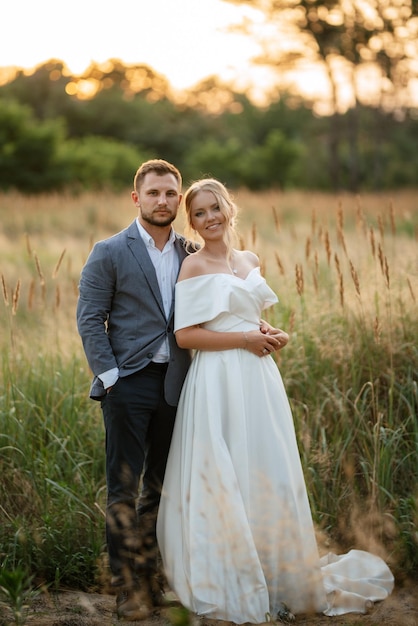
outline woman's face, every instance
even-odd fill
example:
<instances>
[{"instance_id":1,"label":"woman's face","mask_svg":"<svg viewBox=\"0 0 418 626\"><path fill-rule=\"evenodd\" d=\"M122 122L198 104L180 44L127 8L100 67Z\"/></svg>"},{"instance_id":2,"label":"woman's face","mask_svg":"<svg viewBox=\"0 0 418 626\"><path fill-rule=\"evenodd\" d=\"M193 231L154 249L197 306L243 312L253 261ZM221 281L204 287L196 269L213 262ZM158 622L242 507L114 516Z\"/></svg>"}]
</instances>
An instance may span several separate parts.
<instances>
[{"instance_id":1,"label":"woman's face","mask_svg":"<svg viewBox=\"0 0 418 626\"><path fill-rule=\"evenodd\" d=\"M193 228L204 240L209 239L215 239L222 238L225 224L225 218L213 192L206 190L199 190L191 201L190 210L190 221Z\"/></svg>"}]
</instances>

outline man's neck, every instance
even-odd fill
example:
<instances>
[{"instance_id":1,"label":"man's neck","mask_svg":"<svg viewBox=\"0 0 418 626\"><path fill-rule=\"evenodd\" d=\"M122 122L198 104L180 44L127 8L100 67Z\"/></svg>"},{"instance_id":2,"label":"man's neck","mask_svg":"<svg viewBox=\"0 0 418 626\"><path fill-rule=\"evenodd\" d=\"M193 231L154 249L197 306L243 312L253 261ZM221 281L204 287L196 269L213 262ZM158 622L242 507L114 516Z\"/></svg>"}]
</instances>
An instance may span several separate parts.
<instances>
[{"instance_id":1,"label":"man's neck","mask_svg":"<svg viewBox=\"0 0 418 626\"><path fill-rule=\"evenodd\" d=\"M143 229L153 238L155 245L159 250L163 250L164 247L169 239L172 229L172 225L170 224L166 226L158 226L154 225L138 220Z\"/></svg>"}]
</instances>

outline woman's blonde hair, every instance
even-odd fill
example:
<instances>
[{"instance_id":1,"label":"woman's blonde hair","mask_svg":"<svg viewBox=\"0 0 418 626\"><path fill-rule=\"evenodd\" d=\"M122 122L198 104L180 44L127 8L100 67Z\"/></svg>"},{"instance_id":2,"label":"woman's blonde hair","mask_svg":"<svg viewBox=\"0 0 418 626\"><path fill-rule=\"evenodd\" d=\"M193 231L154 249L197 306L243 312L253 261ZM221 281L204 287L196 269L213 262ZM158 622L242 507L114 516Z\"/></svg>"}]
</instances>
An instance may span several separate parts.
<instances>
[{"instance_id":1,"label":"woman's blonde hair","mask_svg":"<svg viewBox=\"0 0 418 626\"><path fill-rule=\"evenodd\" d=\"M234 244L237 237L235 227L238 210L232 196L225 186L219 181L213 178L208 178L194 181L184 194L184 203L187 222L187 227L188 235L192 234L193 230L191 212L191 203L199 191L209 191L213 193L220 210L225 219L226 227L224 231L224 241L227 248L227 255L230 256Z\"/></svg>"}]
</instances>

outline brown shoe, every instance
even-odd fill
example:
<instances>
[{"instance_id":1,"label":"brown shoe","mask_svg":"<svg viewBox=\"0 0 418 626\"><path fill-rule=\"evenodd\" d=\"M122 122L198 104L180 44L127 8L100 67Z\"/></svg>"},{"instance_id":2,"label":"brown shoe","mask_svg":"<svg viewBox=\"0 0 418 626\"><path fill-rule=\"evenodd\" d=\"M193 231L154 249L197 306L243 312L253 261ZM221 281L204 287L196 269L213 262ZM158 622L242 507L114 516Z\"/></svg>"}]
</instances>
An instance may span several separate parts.
<instances>
[{"instance_id":1,"label":"brown shoe","mask_svg":"<svg viewBox=\"0 0 418 626\"><path fill-rule=\"evenodd\" d=\"M136 590L122 591L117 594L116 601L117 612L118 618L128 621L132 621L143 620L149 617L151 613L150 603L148 597L144 597L140 590L134 589Z\"/></svg>"}]
</instances>

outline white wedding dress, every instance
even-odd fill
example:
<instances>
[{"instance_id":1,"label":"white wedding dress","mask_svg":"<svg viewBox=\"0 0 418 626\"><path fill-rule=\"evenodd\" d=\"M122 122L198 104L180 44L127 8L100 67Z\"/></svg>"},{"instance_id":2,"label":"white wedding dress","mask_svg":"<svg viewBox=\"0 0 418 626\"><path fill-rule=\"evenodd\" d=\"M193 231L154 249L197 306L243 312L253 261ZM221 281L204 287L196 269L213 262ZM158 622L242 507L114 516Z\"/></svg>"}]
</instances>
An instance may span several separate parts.
<instances>
[{"instance_id":1,"label":"white wedding dress","mask_svg":"<svg viewBox=\"0 0 418 626\"><path fill-rule=\"evenodd\" d=\"M292 613L321 612L332 615L353 611L366 612L368 603L386 598L393 588L393 577L385 562L369 553L355 550L343 556L332 555L319 559L307 494L288 400L277 365L270 356L259 358L243 348L216 352L199 351L195 354L182 391L166 472L157 524L157 535L167 579L182 604L197 614L238 623L262 623L268 613L274 618L283 601ZM215 331L248 331L259 328L260 312L278 301L256 267L244 280L229 274L211 274L184 280L176 285L175 329L197 324Z\"/></svg>"}]
</instances>

